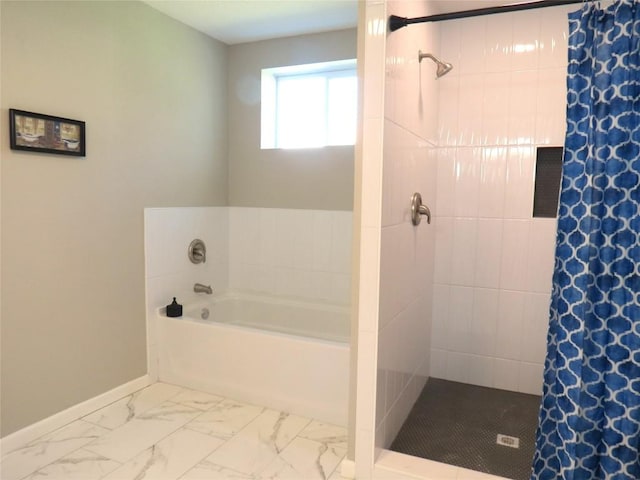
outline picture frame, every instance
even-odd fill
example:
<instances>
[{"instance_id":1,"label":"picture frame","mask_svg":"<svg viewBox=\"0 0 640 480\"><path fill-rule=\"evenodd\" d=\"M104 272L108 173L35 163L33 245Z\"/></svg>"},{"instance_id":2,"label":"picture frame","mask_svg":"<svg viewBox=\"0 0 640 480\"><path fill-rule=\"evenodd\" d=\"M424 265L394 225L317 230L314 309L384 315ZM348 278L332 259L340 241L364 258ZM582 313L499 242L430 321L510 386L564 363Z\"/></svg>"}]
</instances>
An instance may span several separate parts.
<instances>
[{"instance_id":1,"label":"picture frame","mask_svg":"<svg viewBox=\"0 0 640 480\"><path fill-rule=\"evenodd\" d=\"M46 153L86 157L85 122L66 118L14 109L9 109L10 139L10 149L28 151L34 153Z\"/></svg>"}]
</instances>

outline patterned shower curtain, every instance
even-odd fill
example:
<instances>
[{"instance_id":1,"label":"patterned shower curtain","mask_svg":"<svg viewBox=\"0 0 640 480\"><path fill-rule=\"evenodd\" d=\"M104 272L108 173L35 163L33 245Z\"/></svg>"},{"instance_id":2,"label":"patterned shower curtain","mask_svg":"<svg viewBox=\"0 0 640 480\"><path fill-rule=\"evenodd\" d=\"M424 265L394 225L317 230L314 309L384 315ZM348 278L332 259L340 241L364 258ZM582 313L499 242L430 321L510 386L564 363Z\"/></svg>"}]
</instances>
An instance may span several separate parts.
<instances>
[{"instance_id":1,"label":"patterned shower curtain","mask_svg":"<svg viewBox=\"0 0 640 480\"><path fill-rule=\"evenodd\" d=\"M640 480L640 100L640 0L619 0L605 9L596 4L584 4L581 10L569 15L569 48L567 126L558 219L558 230L543 393L531 480Z\"/></svg>"}]
</instances>

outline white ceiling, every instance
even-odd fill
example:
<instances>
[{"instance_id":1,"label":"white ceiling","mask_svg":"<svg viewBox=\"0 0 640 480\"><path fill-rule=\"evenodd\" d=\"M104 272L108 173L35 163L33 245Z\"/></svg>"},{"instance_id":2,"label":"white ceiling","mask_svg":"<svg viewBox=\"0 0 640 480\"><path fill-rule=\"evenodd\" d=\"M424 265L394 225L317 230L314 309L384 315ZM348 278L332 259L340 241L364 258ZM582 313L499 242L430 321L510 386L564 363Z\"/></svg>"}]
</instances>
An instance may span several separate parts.
<instances>
[{"instance_id":1,"label":"white ceiling","mask_svg":"<svg viewBox=\"0 0 640 480\"><path fill-rule=\"evenodd\" d=\"M142 0L147 4L173 18L193 27L202 32L227 44L243 43L271 38L291 36L310 33L351 28L357 26L357 0Z\"/></svg>"},{"instance_id":2,"label":"white ceiling","mask_svg":"<svg viewBox=\"0 0 640 480\"><path fill-rule=\"evenodd\" d=\"M147 4L169 16L227 44L243 43L260 40L356 27L358 0L142 0ZM436 12L441 13L459 11L524 2L520 1L479 0L431 0Z\"/></svg>"}]
</instances>

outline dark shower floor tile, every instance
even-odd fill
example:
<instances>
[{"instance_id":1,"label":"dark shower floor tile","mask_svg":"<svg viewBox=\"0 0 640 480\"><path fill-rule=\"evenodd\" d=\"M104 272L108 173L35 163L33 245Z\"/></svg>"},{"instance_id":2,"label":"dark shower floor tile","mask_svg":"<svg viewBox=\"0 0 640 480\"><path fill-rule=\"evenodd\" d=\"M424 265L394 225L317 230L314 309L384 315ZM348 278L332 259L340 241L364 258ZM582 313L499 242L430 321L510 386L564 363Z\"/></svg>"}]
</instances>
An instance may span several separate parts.
<instances>
[{"instance_id":1,"label":"dark shower floor tile","mask_svg":"<svg viewBox=\"0 0 640 480\"><path fill-rule=\"evenodd\" d=\"M540 401L538 396L476 386L430 378L391 447L393 451L516 480L529 480L531 464L534 452L535 434ZM519 438L519 449L496 444L498 434Z\"/></svg>"}]
</instances>

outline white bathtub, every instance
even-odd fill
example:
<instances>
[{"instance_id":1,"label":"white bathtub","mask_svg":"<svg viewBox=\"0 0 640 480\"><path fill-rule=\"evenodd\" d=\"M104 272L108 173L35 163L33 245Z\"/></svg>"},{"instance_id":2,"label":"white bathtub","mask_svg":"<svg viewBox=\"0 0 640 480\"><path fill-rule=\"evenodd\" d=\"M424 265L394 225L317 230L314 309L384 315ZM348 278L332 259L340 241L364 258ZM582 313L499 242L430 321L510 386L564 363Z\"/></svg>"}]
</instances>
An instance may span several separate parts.
<instances>
[{"instance_id":1,"label":"white bathtub","mask_svg":"<svg viewBox=\"0 0 640 480\"><path fill-rule=\"evenodd\" d=\"M349 308L281 299L275 297L235 294L214 297L208 302L185 306L182 318L167 318L161 308L157 316L158 360L158 372L160 380L229 397L246 402L258 404L331 423L346 426L347 416L349 372ZM208 314L208 319L201 319L203 313Z\"/></svg>"}]
</instances>

